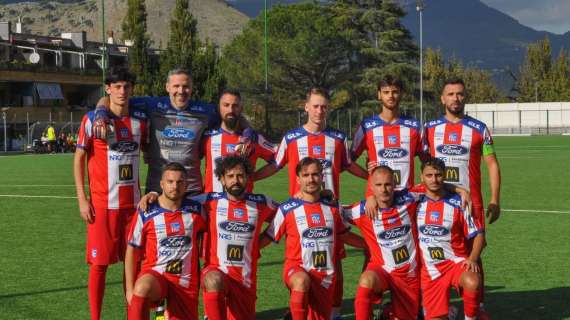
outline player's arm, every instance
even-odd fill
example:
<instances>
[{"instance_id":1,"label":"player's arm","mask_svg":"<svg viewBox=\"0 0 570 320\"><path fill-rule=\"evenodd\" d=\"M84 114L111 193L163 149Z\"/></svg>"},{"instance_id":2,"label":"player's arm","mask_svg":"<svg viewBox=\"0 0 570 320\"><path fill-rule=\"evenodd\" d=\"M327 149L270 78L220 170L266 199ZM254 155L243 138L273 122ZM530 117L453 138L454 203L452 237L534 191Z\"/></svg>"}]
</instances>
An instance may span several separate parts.
<instances>
[{"instance_id":1,"label":"player's arm","mask_svg":"<svg viewBox=\"0 0 570 320\"><path fill-rule=\"evenodd\" d=\"M138 260L137 258L140 254L140 249L128 244L125 255L125 291L126 297L128 304L130 304L136 279L137 262Z\"/></svg>"},{"instance_id":2,"label":"player's arm","mask_svg":"<svg viewBox=\"0 0 570 320\"><path fill-rule=\"evenodd\" d=\"M85 161L87 152L83 148L77 147L74 156L74 161L73 168L75 185L79 208L81 218L88 223L93 223L95 218L94 210L90 202L87 198L84 185L85 181Z\"/></svg>"},{"instance_id":3,"label":"player's arm","mask_svg":"<svg viewBox=\"0 0 570 320\"><path fill-rule=\"evenodd\" d=\"M485 236L484 232L479 232L475 237L473 242L473 246L470 254L468 258L464 262L463 267L469 271L476 272L480 272L478 261L485 245Z\"/></svg>"},{"instance_id":4,"label":"player's arm","mask_svg":"<svg viewBox=\"0 0 570 320\"><path fill-rule=\"evenodd\" d=\"M368 179L368 172L355 161L352 161L350 165L348 166L346 170L355 176L366 180Z\"/></svg>"},{"instance_id":5,"label":"player's arm","mask_svg":"<svg viewBox=\"0 0 570 320\"><path fill-rule=\"evenodd\" d=\"M491 224L499 218L500 214L500 188L501 180L500 169L498 161L494 152L483 157L488 169L489 178L491 194L491 198L488 206L486 215L489 219L489 223Z\"/></svg>"},{"instance_id":6,"label":"player's arm","mask_svg":"<svg viewBox=\"0 0 570 320\"><path fill-rule=\"evenodd\" d=\"M279 171L279 168L273 163L269 163L264 166L253 173L252 177L253 181L258 181L269 177L273 175Z\"/></svg>"},{"instance_id":7,"label":"player's arm","mask_svg":"<svg viewBox=\"0 0 570 320\"><path fill-rule=\"evenodd\" d=\"M259 236L259 249L262 249L272 243L274 241L265 233L267 232L262 232Z\"/></svg>"},{"instance_id":8,"label":"player's arm","mask_svg":"<svg viewBox=\"0 0 570 320\"><path fill-rule=\"evenodd\" d=\"M158 200L159 194L158 192L154 191L150 191L150 192L144 195L140 200L138 204L138 208L145 212L147 211L148 207L151 203L153 203Z\"/></svg>"},{"instance_id":9,"label":"player's arm","mask_svg":"<svg viewBox=\"0 0 570 320\"><path fill-rule=\"evenodd\" d=\"M353 247L354 247L362 249L366 249L367 248L365 240L360 236L356 234L351 231L347 231L347 232L340 234L339 237L343 242Z\"/></svg>"}]
</instances>

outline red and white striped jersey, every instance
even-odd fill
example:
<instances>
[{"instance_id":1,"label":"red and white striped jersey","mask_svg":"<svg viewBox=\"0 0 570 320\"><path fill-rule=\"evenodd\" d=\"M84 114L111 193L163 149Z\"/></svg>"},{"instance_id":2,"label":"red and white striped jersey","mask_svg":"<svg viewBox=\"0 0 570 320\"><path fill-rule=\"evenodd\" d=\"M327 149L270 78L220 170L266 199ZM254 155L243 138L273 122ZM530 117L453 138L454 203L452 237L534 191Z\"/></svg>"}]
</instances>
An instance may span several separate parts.
<instances>
[{"instance_id":1,"label":"red and white striped jersey","mask_svg":"<svg viewBox=\"0 0 570 320\"><path fill-rule=\"evenodd\" d=\"M284 236L286 237L285 260L285 266L299 266L309 272L319 275L322 280L321 285L327 289L334 279L336 262L338 258L338 247L340 243L339 235L349 231L348 227L343 223L338 207L331 205L323 200L312 203L295 198L291 198L281 204L275 218L266 231L266 235L275 241L279 241Z\"/></svg>"},{"instance_id":2,"label":"red and white striped jersey","mask_svg":"<svg viewBox=\"0 0 570 320\"><path fill-rule=\"evenodd\" d=\"M370 262L381 266L388 273L404 276L408 275L413 276L419 275L418 261L416 215L416 199L409 192L396 192L394 204L391 208L378 209L379 216L376 220L372 220L366 216L365 207L366 201L358 202L347 208L343 208L343 216L348 222L357 226L360 230L366 242L370 252L371 258Z\"/></svg>"},{"instance_id":3,"label":"red and white striped jersey","mask_svg":"<svg viewBox=\"0 0 570 320\"><path fill-rule=\"evenodd\" d=\"M139 209L137 217L129 235L129 244L144 251L141 271L153 270L161 274L166 274L176 278L180 286L198 288L200 276L199 272L200 234L206 230L206 222L200 214L200 204L189 200L185 199L179 209L175 211L170 211L159 206L158 202L151 203L146 212Z\"/></svg>"},{"instance_id":4,"label":"red and white striped jersey","mask_svg":"<svg viewBox=\"0 0 570 320\"><path fill-rule=\"evenodd\" d=\"M340 196L340 183L339 185L340 174L343 170L350 166L351 162L348 152L347 141L346 135L340 131L328 127L321 132L311 133L301 127L287 132L280 144L277 152L276 159L277 166L282 169L288 162L289 184L289 195L292 196L301 189L296 180L296 166L303 158L308 157L319 159L323 166L324 181L325 189L333 191L336 198Z\"/></svg>"},{"instance_id":5,"label":"red and white striped jersey","mask_svg":"<svg viewBox=\"0 0 570 320\"><path fill-rule=\"evenodd\" d=\"M425 127L424 140L424 150L429 152L432 156L442 159L446 164L445 175L445 182L452 183L458 185L469 190L472 196L473 204L477 206L482 206L481 182L481 173L480 168L482 155L493 154L493 141L490 132L484 123L466 115L462 120L456 123L450 122L444 117L427 123Z\"/></svg>"},{"instance_id":6,"label":"red and white striped jersey","mask_svg":"<svg viewBox=\"0 0 570 320\"><path fill-rule=\"evenodd\" d=\"M235 153L236 147L241 141L242 135L237 133L231 133L226 131L221 128L206 131L201 145L203 154L206 160L205 169L205 179L204 192L224 192L223 187L221 183L214 174L216 166L216 160L221 158L227 155ZM270 163L275 163L275 146L260 134L255 132L251 138L253 146L253 152L249 155L249 160L255 170L257 159L261 158ZM250 179L247 186L246 192L251 193L253 190L254 181Z\"/></svg>"},{"instance_id":7,"label":"red and white striped jersey","mask_svg":"<svg viewBox=\"0 0 570 320\"><path fill-rule=\"evenodd\" d=\"M411 188L414 184L414 157L422 151L419 122L416 119L407 117L401 117L393 123L388 123L381 119L379 115L374 115L363 120L355 134L350 151L354 162L366 149L368 156L368 162L377 162L378 165L386 165L393 169L396 181L396 189L399 190L406 188ZM371 194L370 188L366 194Z\"/></svg>"},{"instance_id":8,"label":"red and white striped jersey","mask_svg":"<svg viewBox=\"0 0 570 320\"><path fill-rule=\"evenodd\" d=\"M87 113L83 118L79 131L77 147L84 149L87 153L87 160L89 188L92 205L99 208L116 209L122 209L135 208L138 204L140 198L139 177L139 162L141 145L148 143L146 118L143 113L130 110L130 116L117 117L110 113L110 119L113 130L106 140L95 139L92 132L93 123L95 116L93 111Z\"/></svg>"},{"instance_id":9,"label":"red and white striped jersey","mask_svg":"<svg viewBox=\"0 0 570 320\"><path fill-rule=\"evenodd\" d=\"M460 196L456 194L449 194L439 200L433 200L424 195L420 196L420 201L418 205L417 214L418 237L423 266L422 271L422 278L431 279L436 279L444 272L450 268L456 263L465 260L469 255L466 240L474 237L482 230L476 224L467 210L462 209Z\"/></svg>"},{"instance_id":10,"label":"red and white striped jersey","mask_svg":"<svg viewBox=\"0 0 570 320\"><path fill-rule=\"evenodd\" d=\"M258 194L247 194L243 200L233 201L228 198L226 193L207 193L190 198L202 204L202 210L207 215L208 223L208 236L206 240L205 256L206 266L216 267L233 279L240 282L248 288L256 288L256 281L257 261L259 257L259 235L263 223L272 221L277 210L277 206L270 197Z\"/></svg>"}]
</instances>

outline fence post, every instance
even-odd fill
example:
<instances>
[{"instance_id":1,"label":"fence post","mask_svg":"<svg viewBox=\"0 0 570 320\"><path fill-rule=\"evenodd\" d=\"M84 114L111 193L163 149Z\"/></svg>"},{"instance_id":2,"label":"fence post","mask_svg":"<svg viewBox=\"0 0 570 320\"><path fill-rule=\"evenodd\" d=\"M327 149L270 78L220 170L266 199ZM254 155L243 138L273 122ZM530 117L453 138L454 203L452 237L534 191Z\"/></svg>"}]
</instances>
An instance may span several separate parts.
<instances>
[{"instance_id":1,"label":"fence post","mask_svg":"<svg viewBox=\"0 0 570 320\"><path fill-rule=\"evenodd\" d=\"M26 136L27 144L25 148L27 148L30 144L30 131L29 116L29 112L26 112L26 124L27 132Z\"/></svg>"},{"instance_id":2,"label":"fence post","mask_svg":"<svg viewBox=\"0 0 570 320\"><path fill-rule=\"evenodd\" d=\"M351 135L352 135L352 124L351 109L348 110L349 122L349 129L348 134Z\"/></svg>"},{"instance_id":3,"label":"fence post","mask_svg":"<svg viewBox=\"0 0 570 320\"><path fill-rule=\"evenodd\" d=\"M519 130L519 134L522 134L522 111L520 110L518 110Z\"/></svg>"},{"instance_id":4,"label":"fence post","mask_svg":"<svg viewBox=\"0 0 570 320\"><path fill-rule=\"evenodd\" d=\"M74 134L73 119L73 112L70 112L70 134L72 135Z\"/></svg>"},{"instance_id":5,"label":"fence post","mask_svg":"<svg viewBox=\"0 0 570 320\"><path fill-rule=\"evenodd\" d=\"M340 130L341 130L340 125L340 111L339 109L336 113L337 119L336 117L337 123L337 129Z\"/></svg>"},{"instance_id":6,"label":"fence post","mask_svg":"<svg viewBox=\"0 0 570 320\"><path fill-rule=\"evenodd\" d=\"M495 129L495 111L492 111L492 128L494 132Z\"/></svg>"},{"instance_id":7,"label":"fence post","mask_svg":"<svg viewBox=\"0 0 570 320\"><path fill-rule=\"evenodd\" d=\"M546 134L549 135L549 110L546 110Z\"/></svg>"},{"instance_id":8,"label":"fence post","mask_svg":"<svg viewBox=\"0 0 570 320\"><path fill-rule=\"evenodd\" d=\"M302 126L301 125L301 111L298 110L298 127Z\"/></svg>"},{"instance_id":9,"label":"fence post","mask_svg":"<svg viewBox=\"0 0 570 320\"><path fill-rule=\"evenodd\" d=\"M49 115L49 123L51 126L52 120L52 114L50 110Z\"/></svg>"},{"instance_id":10,"label":"fence post","mask_svg":"<svg viewBox=\"0 0 570 320\"><path fill-rule=\"evenodd\" d=\"M4 133L4 151L6 154L7 150L7 133L6 120L6 116L7 118L6 112L2 112L3 125Z\"/></svg>"}]
</instances>

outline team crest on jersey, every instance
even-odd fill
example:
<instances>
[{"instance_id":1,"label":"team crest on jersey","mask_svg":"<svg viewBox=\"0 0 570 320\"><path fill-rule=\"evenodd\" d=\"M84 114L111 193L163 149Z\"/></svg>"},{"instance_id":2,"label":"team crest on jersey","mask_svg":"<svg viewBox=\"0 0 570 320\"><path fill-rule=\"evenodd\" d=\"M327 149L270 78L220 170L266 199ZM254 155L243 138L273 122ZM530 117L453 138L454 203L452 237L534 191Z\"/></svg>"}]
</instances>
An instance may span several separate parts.
<instances>
[{"instance_id":1,"label":"team crest on jersey","mask_svg":"<svg viewBox=\"0 0 570 320\"><path fill-rule=\"evenodd\" d=\"M226 152L228 153L232 153L236 151L236 144L226 144Z\"/></svg>"},{"instance_id":2,"label":"team crest on jersey","mask_svg":"<svg viewBox=\"0 0 570 320\"><path fill-rule=\"evenodd\" d=\"M128 128L121 128L119 131L119 136L122 138L128 138L129 134Z\"/></svg>"},{"instance_id":3,"label":"team crest on jersey","mask_svg":"<svg viewBox=\"0 0 570 320\"><path fill-rule=\"evenodd\" d=\"M314 213L310 215L312 223L318 224L321 223L321 218L319 213Z\"/></svg>"},{"instance_id":4,"label":"team crest on jersey","mask_svg":"<svg viewBox=\"0 0 570 320\"><path fill-rule=\"evenodd\" d=\"M438 211L433 211L428 213L428 223L432 223L438 221L440 218L440 212Z\"/></svg>"},{"instance_id":5,"label":"team crest on jersey","mask_svg":"<svg viewBox=\"0 0 570 320\"><path fill-rule=\"evenodd\" d=\"M457 133L450 133L448 136L448 140L451 142L457 142L458 138L458 137Z\"/></svg>"},{"instance_id":6,"label":"team crest on jersey","mask_svg":"<svg viewBox=\"0 0 570 320\"><path fill-rule=\"evenodd\" d=\"M313 146L312 151L313 149L313 154L316 155L321 155L322 149L321 151L321 146Z\"/></svg>"},{"instance_id":7,"label":"team crest on jersey","mask_svg":"<svg viewBox=\"0 0 570 320\"><path fill-rule=\"evenodd\" d=\"M244 210L243 210L239 208L235 208L233 211L234 216L237 218L241 218L245 216L245 214Z\"/></svg>"},{"instance_id":8,"label":"team crest on jersey","mask_svg":"<svg viewBox=\"0 0 570 320\"><path fill-rule=\"evenodd\" d=\"M396 144L397 142L397 136L395 135L390 135L389 134L388 139L389 144Z\"/></svg>"},{"instance_id":9,"label":"team crest on jersey","mask_svg":"<svg viewBox=\"0 0 570 320\"><path fill-rule=\"evenodd\" d=\"M392 217L388 219L389 224L395 224L397 222L397 218L393 217Z\"/></svg>"},{"instance_id":10,"label":"team crest on jersey","mask_svg":"<svg viewBox=\"0 0 570 320\"><path fill-rule=\"evenodd\" d=\"M170 224L170 229L171 227L172 232L179 232L180 230L180 223L176 222Z\"/></svg>"}]
</instances>

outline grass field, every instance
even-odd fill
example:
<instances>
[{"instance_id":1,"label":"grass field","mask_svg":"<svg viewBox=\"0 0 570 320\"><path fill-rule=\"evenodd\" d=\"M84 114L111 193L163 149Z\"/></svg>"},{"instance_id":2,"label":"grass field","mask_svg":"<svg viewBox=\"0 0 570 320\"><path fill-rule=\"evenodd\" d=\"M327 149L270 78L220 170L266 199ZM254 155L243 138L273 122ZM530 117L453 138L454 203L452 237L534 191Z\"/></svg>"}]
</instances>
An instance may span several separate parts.
<instances>
[{"instance_id":1,"label":"grass field","mask_svg":"<svg viewBox=\"0 0 570 320\"><path fill-rule=\"evenodd\" d=\"M488 227L488 246L484 254L486 268L487 308L494 319L570 319L570 187L570 137L552 136L548 137L496 137L496 143L502 174L502 216L498 222ZM85 227L78 214L73 184L72 155L20 155L0 157L0 319L87 319L89 314L87 300L87 266L84 261ZM281 280L283 243L263 250L258 273L258 319L276 319L282 315L288 303L288 294ZM109 271L103 313L103 319L125 319L122 293L122 265L114 265ZM353 318L353 300L362 260L360 251L348 250L349 257L344 261L345 281L345 299L343 313L347 319ZM257 192L266 193L278 200L285 200L287 191L287 178L284 170L277 175L256 185ZM343 204L361 199L365 182L348 175L342 175ZM488 185L484 171L484 187Z\"/></svg>"}]
</instances>

